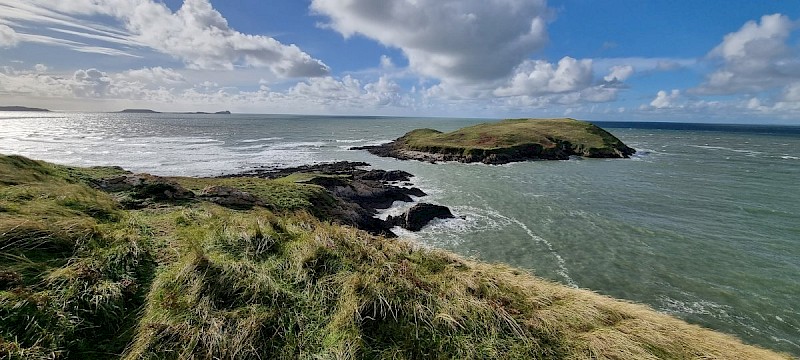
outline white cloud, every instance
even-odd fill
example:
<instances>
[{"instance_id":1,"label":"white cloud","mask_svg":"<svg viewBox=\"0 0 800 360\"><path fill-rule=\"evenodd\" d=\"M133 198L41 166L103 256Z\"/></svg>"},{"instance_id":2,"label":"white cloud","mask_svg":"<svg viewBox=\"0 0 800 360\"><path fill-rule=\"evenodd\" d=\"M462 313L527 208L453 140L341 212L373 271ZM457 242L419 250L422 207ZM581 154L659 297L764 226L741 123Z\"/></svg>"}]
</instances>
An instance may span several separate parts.
<instances>
[{"instance_id":1,"label":"white cloud","mask_svg":"<svg viewBox=\"0 0 800 360\"><path fill-rule=\"evenodd\" d=\"M766 110L766 107L762 105L761 100L757 98L754 97L747 101L746 109L762 111Z\"/></svg>"},{"instance_id":2,"label":"white cloud","mask_svg":"<svg viewBox=\"0 0 800 360\"><path fill-rule=\"evenodd\" d=\"M658 92L656 98L650 102L650 106L656 109L670 108L676 106L676 100L678 100L680 96L680 90L674 89L669 93L665 92L667 91L662 90Z\"/></svg>"},{"instance_id":3,"label":"white cloud","mask_svg":"<svg viewBox=\"0 0 800 360\"><path fill-rule=\"evenodd\" d=\"M796 24L785 15L775 14L762 16L760 22L750 21L746 23L737 31L726 35L721 43L708 53L709 59L719 59L721 66L709 75L704 83L692 91L699 94L731 94L739 92L756 92L784 86L793 82L800 81L800 62L793 54L787 43L792 31L796 28Z\"/></svg>"},{"instance_id":4,"label":"white cloud","mask_svg":"<svg viewBox=\"0 0 800 360\"><path fill-rule=\"evenodd\" d=\"M155 67L151 68L145 68L125 71L117 76L117 78L131 82L138 81L151 84L173 84L182 83L186 81L182 75L173 69L170 68Z\"/></svg>"},{"instance_id":5,"label":"white cloud","mask_svg":"<svg viewBox=\"0 0 800 360\"><path fill-rule=\"evenodd\" d=\"M742 26L738 31L728 34L724 37L723 42L712 50L710 55L715 56L719 56L727 60L743 59L755 56L770 58L785 53L786 49L785 41L788 37L793 26L792 22L787 16L779 14L762 16L760 25L754 21L749 21Z\"/></svg>"},{"instance_id":6,"label":"white cloud","mask_svg":"<svg viewBox=\"0 0 800 360\"><path fill-rule=\"evenodd\" d=\"M602 85L590 87L579 92L580 96L579 100L598 103L601 102L610 102L616 100L619 92L619 88L615 87L609 87Z\"/></svg>"},{"instance_id":7,"label":"white cloud","mask_svg":"<svg viewBox=\"0 0 800 360\"><path fill-rule=\"evenodd\" d=\"M390 57L386 55L382 55L380 59L380 67L383 69L391 69L395 67L394 63Z\"/></svg>"},{"instance_id":8,"label":"white cloud","mask_svg":"<svg viewBox=\"0 0 800 360\"><path fill-rule=\"evenodd\" d=\"M591 85L593 74L591 60L579 60L569 57L563 57L556 65L540 60L528 60L522 63L515 71L508 84L495 90L494 95L499 96L538 95L579 91Z\"/></svg>"},{"instance_id":9,"label":"white cloud","mask_svg":"<svg viewBox=\"0 0 800 360\"><path fill-rule=\"evenodd\" d=\"M619 65L611 67L609 74L604 77L605 82L621 82L627 80L634 72L634 67L630 65Z\"/></svg>"},{"instance_id":10,"label":"white cloud","mask_svg":"<svg viewBox=\"0 0 800 360\"><path fill-rule=\"evenodd\" d=\"M73 77L73 81L70 85L74 93L78 97L103 97L109 94L112 82L112 79L107 74L96 69L92 68L87 70L79 70L74 73Z\"/></svg>"},{"instance_id":11,"label":"white cloud","mask_svg":"<svg viewBox=\"0 0 800 360\"><path fill-rule=\"evenodd\" d=\"M34 70L38 73L43 73L47 72L48 68L46 65L42 64L37 64L34 66Z\"/></svg>"},{"instance_id":12,"label":"white cloud","mask_svg":"<svg viewBox=\"0 0 800 360\"><path fill-rule=\"evenodd\" d=\"M427 87L423 92L426 99L442 102L459 102L470 101L499 109L520 109L529 108L543 109L550 106L574 105L584 103L598 103L614 101L625 86L617 77L625 79L634 71L630 66L624 66L618 69L610 82L602 79L594 79L593 62L589 59L578 60L570 57L564 57L555 64L542 60L528 60L523 62L505 82L493 82L500 86L491 87L481 84L455 84L446 82Z\"/></svg>"},{"instance_id":13,"label":"white cloud","mask_svg":"<svg viewBox=\"0 0 800 360\"><path fill-rule=\"evenodd\" d=\"M343 108L352 108L363 107L374 108L381 106L399 105L403 99L402 90L399 85L382 76L377 82L364 85L358 80L348 75L340 80L332 77L314 78L298 83L286 92L295 101L315 103L315 104Z\"/></svg>"},{"instance_id":14,"label":"white cloud","mask_svg":"<svg viewBox=\"0 0 800 360\"><path fill-rule=\"evenodd\" d=\"M11 47L15 46L18 42L17 34L15 30L4 24L0 24L0 47Z\"/></svg>"},{"instance_id":15,"label":"white cloud","mask_svg":"<svg viewBox=\"0 0 800 360\"><path fill-rule=\"evenodd\" d=\"M326 25L348 37L358 34L377 40L385 45L401 49L408 58L411 69L422 75L439 79L446 82L469 83L497 80L505 77L533 52L542 47L547 40L545 17L548 10L544 0L393 0L377 2L373 0L313 0L311 6L312 11L330 18L330 22Z\"/></svg>"},{"instance_id":16,"label":"white cloud","mask_svg":"<svg viewBox=\"0 0 800 360\"><path fill-rule=\"evenodd\" d=\"M800 103L800 81L795 83L791 84L784 89L781 96L781 101L788 102L795 102Z\"/></svg>"},{"instance_id":17,"label":"white cloud","mask_svg":"<svg viewBox=\"0 0 800 360\"><path fill-rule=\"evenodd\" d=\"M84 47L99 53L98 48L107 49L122 45L137 45L150 48L181 60L191 69L233 69L237 67L249 67L266 68L278 76L291 77L321 76L327 74L330 69L321 61L313 58L294 45L285 45L270 37L259 35L244 34L231 28L224 17L214 9L208 0L185 0L180 9L174 13L162 3L151 0L66 0L62 1L32 0L28 4L0 0L0 4L9 8L9 17L34 23L53 23L63 27L70 27L81 31L56 28L56 31L110 44L94 48L81 42L68 44L51 37L51 43L70 46L77 50ZM108 15L120 21L125 30L110 29L90 22L86 25L81 25L84 16ZM42 35L30 34L29 41L47 42Z\"/></svg>"}]
</instances>

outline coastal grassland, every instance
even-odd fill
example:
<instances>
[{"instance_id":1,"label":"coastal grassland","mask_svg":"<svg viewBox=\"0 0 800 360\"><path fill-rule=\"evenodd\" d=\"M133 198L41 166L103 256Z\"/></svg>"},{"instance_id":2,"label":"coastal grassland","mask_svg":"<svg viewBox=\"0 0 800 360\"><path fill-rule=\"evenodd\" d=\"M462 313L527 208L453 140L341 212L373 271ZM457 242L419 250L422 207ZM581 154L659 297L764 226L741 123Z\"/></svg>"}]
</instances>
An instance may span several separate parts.
<instances>
[{"instance_id":1,"label":"coastal grassland","mask_svg":"<svg viewBox=\"0 0 800 360\"><path fill-rule=\"evenodd\" d=\"M565 118L566 119L510 119L497 122L480 124L445 133L431 129L420 129L410 132L399 139L405 149L431 153L460 154L467 156L484 154L493 150L519 149L529 147L539 148L539 152L547 152L547 149L562 148L571 148L577 154L588 156L599 156L618 150L626 152L628 148L618 139L604 130L588 122Z\"/></svg>"},{"instance_id":2,"label":"coastal grassland","mask_svg":"<svg viewBox=\"0 0 800 360\"><path fill-rule=\"evenodd\" d=\"M138 310L143 303L154 268L146 226L122 210L112 197L76 181L70 169L15 156L1 156L0 161L0 357L26 359L46 359L62 357L67 354L82 358L106 358L124 348L132 334L130 330L138 320ZM86 169L86 176L107 170Z\"/></svg>"},{"instance_id":3,"label":"coastal grassland","mask_svg":"<svg viewBox=\"0 0 800 360\"><path fill-rule=\"evenodd\" d=\"M114 197L86 184L100 169L81 171L16 157L0 157L0 357L21 359L92 358L153 359L437 358L604 359L708 358L725 359L777 359L789 357L742 344L732 337L692 325L642 306L559 285L504 265L488 264L400 240L387 240L356 229L320 220L306 208L232 210L203 201L161 204L137 210L124 210ZM178 179L188 188L196 190L221 181L227 186L242 186L260 196L270 193L270 180Z\"/></svg>"},{"instance_id":4,"label":"coastal grassland","mask_svg":"<svg viewBox=\"0 0 800 360\"><path fill-rule=\"evenodd\" d=\"M302 184L299 180L313 177L313 175L299 174L291 179L265 179L254 177L208 178L174 177L170 178L182 186L197 193L210 186L223 186L235 188L245 191L258 197L271 206L273 210L280 212L303 210L311 211L315 215L325 218L329 209L335 206L334 201L322 187L310 184Z\"/></svg>"}]
</instances>

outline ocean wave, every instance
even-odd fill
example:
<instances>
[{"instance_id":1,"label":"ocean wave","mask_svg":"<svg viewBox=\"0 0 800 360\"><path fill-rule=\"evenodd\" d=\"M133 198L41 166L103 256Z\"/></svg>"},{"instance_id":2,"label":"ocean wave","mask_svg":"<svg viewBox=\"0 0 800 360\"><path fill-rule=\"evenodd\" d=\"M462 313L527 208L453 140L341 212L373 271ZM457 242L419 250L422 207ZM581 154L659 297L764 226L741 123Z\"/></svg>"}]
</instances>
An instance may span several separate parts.
<instances>
[{"instance_id":1,"label":"ocean wave","mask_svg":"<svg viewBox=\"0 0 800 360\"><path fill-rule=\"evenodd\" d=\"M259 142L272 141L282 140L285 138L279 137L268 137L264 138L250 139L241 140L238 142L247 143Z\"/></svg>"},{"instance_id":2,"label":"ocean wave","mask_svg":"<svg viewBox=\"0 0 800 360\"><path fill-rule=\"evenodd\" d=\"M726 147L719 146L703 145L690 145L688 146L704 149L715 151L719 150L745 154L745 156L749 156L753 157L764 154L762 152L746 149L737 149Z\"/></svg>"},{"instance_id":3,"label":"ocean wave","mask_svg":"<svg viewBox=\"0 0 800 360\"><path fill-rule=\"evenodd\" d=\"M658 299L661 304L660 309L664 312L674 315L686 314L710 316L714 318L721 319L729 318L731 317L728 312L731 308L730 306L722 305L708 300L686 301L676 299L666 296L662 296Z\"/></svg>"},{"instance_id":4,"label":"ocean wave","mask_svg":"<svg viewBox=\"0 0 800 360\"><path fill-rule=\"evenodd\" d=\"M388 139L377 139L379 140L374 140L368 141L363 145L366 146L375 146L385 144L390 142L394 140Z\"/></svg>"},{"instance_id":5,"label":"ocean wave","mask_svg":"<svg viewBox=\"0 0 800 360\"><path fill-rule=\"evenodd\" d=\"M556 251L554 245L546 239L535 234L527 225L515 218L506 216L490 207L482 208L467 206L456 206L451 209L457 217L449 219L435 219L425 228L420 233L427 241L440 243L444 242L449 246L457 245L463 235L473 233L498 230L514 224L522 228L531 239L535 242L543 245L555 260L557 266L556 273L564 279L567 285L577 288L577 284L571 277L564 258Z\"/></svg>"},{"instance_id":6,"label":"ocean wave","mask_svg":"<svg viewBox=\"0 0 800 360\"><path fill-rule=\"evenodd\" d=\"M554 248L551 242L550 242L544 238L534 234L525 224L518 220L513 218L510 218L511 221L515 223L519 226L535 241L543 244L555 258L559 269L556 272L564 278L568 285L577 288L578 286L576 282L570 277L569 272L566 266L566 262L563 258Z\"/></svg>"},{"instance_id":7,"label":"ocean wave","mask_svg":"<svg viewBox=\"0 0 800 360\"><path fill-rule=\"evenodd\" d=\"M324 146L326 144L323 142L288 142L286 143L281 143L272 145L268 148L275 150L290 150L302 148L319 148Z\"/></svg>"},{"instance_id":8,"label":"ocean wave","mask_svg":"<svg viewBox=\"0 0 800 360\"><path fill-rule=\"evenodd\" d=\"M365 139L336 139L335 142L340 143L356 143L368 141Z\"/></svg>"},{"instance_id":9,"label":"ocean wave","mask_svg":"<svg viewBox=\"0 0 800 360\"><path fill-rule=\"evenodd\" d=\"M450 209L456 217L448 219L435 219L420 231L418 237L422 237L427 242L434 245L442 245L451 247L460 244L463 240L463 235L488 231L495 231L511 224L509 220L496 211L490 208L480 208L468 206L454 206Z\"/></svg>"}]
</instances>

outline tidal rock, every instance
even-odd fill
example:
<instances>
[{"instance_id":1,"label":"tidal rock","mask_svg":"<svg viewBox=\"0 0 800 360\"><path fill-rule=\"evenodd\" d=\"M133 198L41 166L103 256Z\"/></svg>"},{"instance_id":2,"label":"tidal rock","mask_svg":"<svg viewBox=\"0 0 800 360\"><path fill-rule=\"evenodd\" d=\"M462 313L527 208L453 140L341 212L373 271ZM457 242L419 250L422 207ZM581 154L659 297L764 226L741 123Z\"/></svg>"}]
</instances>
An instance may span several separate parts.
<instances>
[{"instance_id":1,"label":"tidal rock","mask_svg":"<svg viewBox=\"0 0 800 360\"><path fill-rule=\"evenodd\" d=\"M402 215L397 217L390 216L386 221L412 231L418 231L420 230L431 221L436 218L446 219L454 217L449 208L444 206L425 203L420 203L413 206Z\"/></svg>"}]
</instances>

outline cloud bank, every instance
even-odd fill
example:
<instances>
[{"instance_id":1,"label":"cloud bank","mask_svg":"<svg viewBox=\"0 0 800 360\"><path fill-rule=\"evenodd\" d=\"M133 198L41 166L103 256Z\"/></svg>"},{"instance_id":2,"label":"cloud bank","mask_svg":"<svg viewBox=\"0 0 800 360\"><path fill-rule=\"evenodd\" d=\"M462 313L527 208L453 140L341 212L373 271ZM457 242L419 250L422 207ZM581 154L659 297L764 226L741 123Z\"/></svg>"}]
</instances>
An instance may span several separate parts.
<instances>
[{"instance_id":1,"label":"cloud bank","mask_svg":"<svg viewBox=\"0 0 800 360\"><path fill-rule=\"evenodd\" d=\"M104 46L121 45L146 47L171 56L184 62L187 67L195 69L231 70L237 67L251 67L264 68L281 77L302 77L323 76L329 74L329 68L320 60L313 58L295 45L286 45L268 36L244 34L231 28L225 18L213 8L209 0L185 0L182 6L174 13L162 3L151 0L31 0L27 3L2 0L0 4L10 9L3 17L28 23L55 25L55 30L78 36L87 40L103 42ZM89 22L92 26L82 25L82 18L98 15L110 16L121 22L124 32ZM0 41L7 42L8 29L0 28ZM90 46L85 43L65 44L78 49ZM123 52L133 51L125 48Z\"/></svg>"},{"instance_id":2,"label":"cloud bank","mask_svg":"<svg viewBox=\"0 0 800 360\"><path fill-rule=\"evenodd\" d=\"M328 17L330 21L325 25L347 37L358 34L378 41L384 45L401 49L408 59L412 69L421 75L436 78L446 82L469 83L497 80L506 76L532 53L540 49L547 41L545 18L548 11L544 0L393 0L385 1L363 0L312 0L311 9L316 13Z\"/></svg>"}]
</instances>

